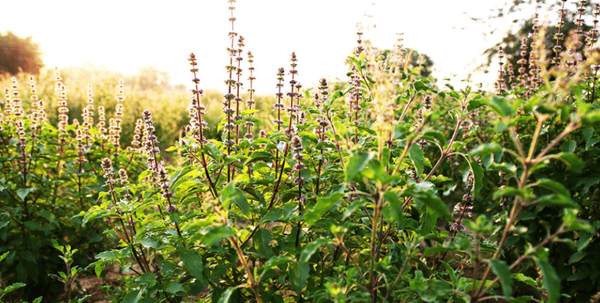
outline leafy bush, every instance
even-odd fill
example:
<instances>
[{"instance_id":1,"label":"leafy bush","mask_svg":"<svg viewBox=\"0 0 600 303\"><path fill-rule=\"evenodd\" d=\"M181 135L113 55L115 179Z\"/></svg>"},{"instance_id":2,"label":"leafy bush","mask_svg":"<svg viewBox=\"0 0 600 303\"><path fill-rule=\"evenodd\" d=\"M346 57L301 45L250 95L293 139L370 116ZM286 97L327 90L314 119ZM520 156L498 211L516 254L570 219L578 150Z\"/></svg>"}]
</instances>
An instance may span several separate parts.
<instances>
[{"instance_id":1,"label":"leafy bush","mask_svg":"<svg viewBox=\"0 0 600 303\"><path fill-rule=\"evenodd\" d=\"M568 40L563 53L557 46L551 66L539 31L532 36L535 43L527 52L529 73L511 74L500 49L500 68L495 95L468 87L437 86L436 79L422 76L423 67L411 65L410 55L399 42L394 51L377 51L358 34L358 46L349 58L348 82L331 85L323 78L317 88L304 91L296 79L300 69L296 55L292 54L288 71L280 67L273 109L266 113L266 102L254 100L252 54L243 54L244 38L231 32L228 88L217 111L198 85L196 57L190 54L193 89L180 139L164 153L158 140L163 118L147 108L135 127L132 148L119 150L124 92L118 87L114 121L94 127L90 120L91 107L82 107L83 124L67 124L64 92L58 90L58 129L39 119L41 103L32 102L32 115L24 119L18 98L7 96L2 125L2 197L10 201L2 211L1 250L41 251L52 248L44 243L54 237L66 263L59 267L55 251L27 259L24 254L7 255L31 263L50 256L48 272L68 271L60 276L67 286L74 281L67 244L81 252L89 249L81 232L104 229L102 245L91 268L101 277L107 264L116 264L133 275L124 275L110 297L116 302L404 302L561 301L584 302L599 296L598 263L599 198L598 149L600 118L597 85L600 51L576 43L579 33ZM249 93L246 101L241 92L242 60L249 61ZM7 269L1 274L17 281L19 270ZM52 227L53 218L61 218L61 230ZM45 244L33 247L28 237ZM40 173L45 165L51 176Z\"/></svg>"}]
</instances>

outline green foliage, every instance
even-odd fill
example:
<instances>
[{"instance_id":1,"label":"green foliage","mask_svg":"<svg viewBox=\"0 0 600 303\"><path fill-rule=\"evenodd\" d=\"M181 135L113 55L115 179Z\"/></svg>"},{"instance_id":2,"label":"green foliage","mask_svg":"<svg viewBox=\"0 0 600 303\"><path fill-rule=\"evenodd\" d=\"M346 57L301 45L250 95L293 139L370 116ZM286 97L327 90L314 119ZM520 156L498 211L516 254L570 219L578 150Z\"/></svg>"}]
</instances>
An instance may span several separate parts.
<instances>
[{"instance_id":1,"label":"green foliage","mask_svg":"<svg viewBox=\"0 0 600 303\"><path fill-rule=\"evenodd\" d=\"M61 104L57 127L38 117L41 107L32 94L24 94L32 114L18 113L23 104L13 99L4 105L0 136L0 194L5 202L0 210L0 252L12 263L1 272L3 279L33 285L51 272L68 287L87 264L77 261L81 251L95 253L94 271L100 278L109 264L130 272L110 294L114 302L477 302L494 299L515 302L577 300L589 301L600 284L598 266L599 197L598 103L592 79L582 79L559 66L544 74L544 85L501 90L498 96L450 86L439 88L432 77L423 77L419 67L411 66L400 46L385 56L362 41L350 58L349 83L330 87L325 78L308 94L295 81L297 59L293 53L289 84L284 106L281 97L252 108L235 89L241 67L233 59L243 55L239 49L230 49L228 93L219 101L223 108L211 108L197 86L193 90L186 119L175 123L184 130L168 149L168 157L161 153L158 137L163 130L161 111L144 110L137 125L139 142L126 149L120 148L118 125L105 132L86 115L81 123L65 123L65 110ZM113 118L132 125L135 118L121 116L117 101ZM276 103L273 113L261 114L261 107ZM87 239L91 229L100 243ZM190 57L194 78L196 65L193 53ZM56 103L60 105L65 98L60 94ZM311 101L299 101L313 94Z\"/></svg>"}]
</instances>

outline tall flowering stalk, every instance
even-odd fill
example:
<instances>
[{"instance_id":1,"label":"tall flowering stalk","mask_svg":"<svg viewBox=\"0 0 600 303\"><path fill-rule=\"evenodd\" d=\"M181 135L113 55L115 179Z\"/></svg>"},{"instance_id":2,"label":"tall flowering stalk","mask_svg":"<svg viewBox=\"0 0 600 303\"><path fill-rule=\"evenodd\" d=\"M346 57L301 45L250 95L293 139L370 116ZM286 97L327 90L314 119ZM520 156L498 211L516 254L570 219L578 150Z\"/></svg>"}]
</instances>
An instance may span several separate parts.
<instances>
[{"instance_id":1,"label":"tall flowering stalk","mask_svg":"<svg viewBox=\"0 0 600 303\"><path fill-rule=\"evenodd\" d=\"M287 94L290 100L290 105L286 110L290 116L289 121L288 128L285 135L291 138L296 131L296 129L293 122L297 114L298 108L294 103L294 99L299 99L299 92L295 90L299 84L295 77L298 73L296 69L297 65L297 57L294 51L291 56L290 63L291 68L289 72L291 76L291 80L289 81L290 85L290 90Z\"/></svg>"},{"instance_id":2,"label":"tall flowering stalk","mask_svg":"<svg viewBox=\"0 0 600 303\"><path fill-rule=\"evenodd\" d=\"M273 105L277 112L277 117L273 121L277 126L277 131L280 132L281 128L284 123L281 116L281 110L285 110L285 105L281 101L284 95L282 91L285 72L284 68L278 68L277 77L278 83L276 84L278 91L276 94L277 102ZM276 149L275 161L274 165L274 169L277 173L278 170L279 154L279 149ZM276 144L279 145L279 139Z\"/></svg>"},{"instance_id":3,"label":"tall flowering stalk","mask_svg":"<svg viewBox=\"0 0 600 303\"><path fill-rule=\"evenodd\" d=\"M118 83L118 89L116 98L118 102L115 109L114 123L112 128L113 132L112 137L112 144L114 148L114 152L115 158L118 156L119 152L121 128L124 107L122 102L125 100L124 91L124 82L121 78Z\"/></svg>"},{"instance_id":4,"label":"tall flowering stalk","mask_svg":"<svg viewBox=\"0 0 600 303\"><path fill-rule=\"evenodd\" d=\"M314 131L317 135L319 142L325 142L329 138L324 134L328 131L329 123L326 117L323 112L323 105L328 99L328 89L329 87L326 79L324 78L319 81L319 93L315 95L315 107L319 112L318 116L316 120L317 126ZM321 159L319 161L317 171L316 170L317 176L315 194L318 195L319 191L321 175L322 166L325 160L323 156L323 149L320 150L321 155Z\"/></svg>"},{"instance_id":5,"label":"tall flowering stalk","mask_svg":"<svg viewBox=\"0 0 600 303\"><path fill-rule=\"evenodd\" d=\"M535 14L533 20L533 26L532 41L530 45L529 68L530 77L529 78L529 89L527 93L530 94L543 83L541 76L541 67L538 62L543 54L540 52L543 47L543 37L538 33L539 27L539 23L538 16L539 15Z\"/></svg>"},{"instance_id":6,"label":"tall flowering stalk","mask_svg":"<svg viewBox=\"0 0 600 303\"><path fill-rule=\"evenodd\" d=\"M233 73L237 71L237 68L234 64L234 57L236 57L237 51L234 47L235 45L235 38L239 35L234 31L236 27L234 27L236 19L234 16L235 7L233 5L236 0L229 0L230 5L229 9L231 13L229 20L231 23L231 31L228 33L231 41L231 45L228 49L230 59L229 64L226 68L229 74L229 78L225 81L228 88L227 94L224 95L223 110L227 121L224 126L224 130L227 134L227 139L224 140L224 143L227 147L227 156L231 155L232 146L236 143L232 138L231 133L235 128L235 124L232 116L235 112L231 103L237 96L233 94L233 90L236 85L236 81L233 78ZM232 181L232 174L233 166L229 163L227 170L227 182Z\"/></svg>"},{"instance_id":7,"label":"tall flowering stalk","mask_svg":"<svg viewBox=\"0 0 600 303\"><path fill-rule=\"evenodd\" d=\"M503 60L505 56L503 46L499 46L498 49L498 56L499 60L498 65L499 65L498 74L497 80L495 84L496 90L496 94L499 95L505 94L507 90L505 84L505 80L504 78L506 74L506 72L504 69L504 62Z\"/></svg>"},{"instance_id":8,"label":"tall flowering stalk","mask_svg":"<svg viewBox=\"0 0 600 303\"><path fill-rule=\"evenodd\" d=\"M190 70L193 74L192 82L194 82L194 87L192 90L193 93L190 111L191 116L190 125L192 133L196 134L196 141L200 144L201 150L201 155L200 162L203 167L209 186L214 197L216 197L216 190L208 169L208 164L203 150L204 146L208 141L204 135L204 129L208 129L208 124L203 119L203 115L206 114L206 107L200 102L200 98L203 94L203 90L199 88L200 79L196 76L198 71L196 56L192 53L189 58L191 68Z\"/></svg>"},{"instance_id":9,"label":"tall flowering stalk","mask_svg":"<svg viewBox=\"0 0 600 303\"><path fill-rule=\"evenodd\" d=\"M106 131L107 133L106 125L106 121L105 110L104 106L99 106L98 109L98 120L99 120L96 126L99 132L98 137L99 137L101 146L103 151L104 151L104 143L106 139Z\"/></svg>"},{"instance_id":10,"label":"tall flowering stalk","mask_svg":"<svg viewBox=\"0 0 600 303\"><path fill-rule=\"evenodd\" d=\"M249 67L248 68L250 74L248 78L249 84L249 90L248 88L249 97L246 102L248 110L252 110L256 102L253 98L255 91L253 87L253 83L256 78L253 74L255 67L252 65L254 61L252 52L249 51L247 54ZM247 121L245 124L247 131L244 136L247 140L251 140L254 136L252 133L252 128L255 124L251 121ZM250 116L254 116L251 113Z\"/></svg>"},{"instance_id":11,"label":"tall flowering stalk","mask_svg":"<svg viewBox=\"0 0 600 303\"><path fill-rule=\"evenodd\" d=\"M249 66L248 69L250 74L248 78L249 84L249 90L248 88L249 97L247 101L246 99L246 104L249 111L251 111L256 102L253 98L255 91L253 87L253 83L256 78L253 74L254 70L255 69L253 65L254 59L252 52L248 51L247 55L248 57L248 62ZM254 126L254 122L250 121L246 121L244 124L246 128L246 133L243 137L251 143L250 148L250 153L254 148L252 145L252 140L254 136L252 133L252 127ZM248 167L248 174L249 178L252 174L252 171L250 167ZM248 117L252 117L254 116L251 112Z\"/></svg>"},{"instance_id":12,"label":"tall flowering stalk","mask_svg":"<svg viewBox=\"0 0 600 303\"><path fill-rule=\"evenodd\" d=\"M86 147L90 148L91 144L91 140L90 129L94 124L94 99L93 88L92 84L88 84L87 93L87 106L83 108L83 124L82 122L83 127L85 143Z\"/></svg>"},{"instance_id":13,"label":"tall flowering stalk","mask_svg":"<svg viewBox=\"0 0 600 303\"><path fill-rule=\"evenodd\" d=\"M586 40L587 43L586 46L591 51L596 42L598 33L597 26L598 22L598 15L600 15L600 4L596 3L594 6L593 13L594 18L593 23L594 24L592 30L589 31ZM592 102L594 100L594 96L595 92L596 82L598 78L598 71L600 68L600 66L597 61L596 63L591 65L591 69L593 70L593 76L588 75L588 79L593 79L592 84L592 90L588 98L588 102Z\"/></svg>"},{"instance_id":14,"label":"tall flowering stalk","mask_svg":"<svg viewBox=\"0 0 600 303\"><path fill-rule=\"evenodd\" d=\"M295 89L300 87L297 80L295 80L295 76L299 72L296 70L297 64L297 58L295 52L292 52L290 61L291 69L289 72L291 74L290 87L290 92L287 93L287 95L290 99L290 106L286 110L289 114L289 121L288 128L284 132L287 137L291 140L293 136L297 131L297 128L294 124L296 113L298 109L294 104L294 100L300 98L296 95L299 94ZM270 203L268 208L270 209L273 206L277 192L282 185L282 178L284 171L286 159L290 150L290 144L286 143L285 150L281 162L279 166L275 165L276 169L275 171L277 176L277 169L279 169L279 176L274 186ZM277 106L279 111L280 106Z\"/></svg>"},{"instance_id":15,"label":"tall flowering stalk","mask_svg":"<svg viewBox=\"0 0 600 303\"><path fill-rule=\"evenodd\" d=\"M565 6L566 0L561 0L562 4L561 3L561 7L559 10L560 18L558 24L558 30L556 34L554 36L555 41L556 39L556 44L553 48L554 54L555 54L553 58L552 59L552 63L558 65L560 65L562 61L560 56L560 52L563 50L562 46L560 46L560 42L564 39L564 35L561 31L562 27L565 23L564 18L566 11Z\"/></svg>"},{"instance_id":16,"label":"tall flowering stalk","mask_svg":"<svg viewBox=\"0 0 600 303\"><path fill-rule=\"evenodd\" d=\"M239 122L242 118L240 109L240 105L243 100L241 96L240 90L243 85L241 81L242 72L241 65L242 60L243 62L242 52L242 48L244 45L244 37L239 35L238 43L238 47L236 57L235 59L237 63L236 74L237 78L236 83L236 95L235 99L236 107L235 120L236 124L235 129L235 134L236 154L239 147Z\"/></svg>"}]
</instances>

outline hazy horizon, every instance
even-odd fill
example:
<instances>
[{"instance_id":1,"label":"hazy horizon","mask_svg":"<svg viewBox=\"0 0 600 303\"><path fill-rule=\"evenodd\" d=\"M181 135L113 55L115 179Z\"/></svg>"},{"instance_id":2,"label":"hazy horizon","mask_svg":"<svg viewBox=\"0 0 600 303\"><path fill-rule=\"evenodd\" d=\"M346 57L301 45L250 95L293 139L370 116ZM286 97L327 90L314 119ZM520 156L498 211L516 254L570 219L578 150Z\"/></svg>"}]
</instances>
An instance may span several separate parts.
<instances>
[{"instance_id":1,"label":"hazy horizon","mask_svg":"<svg viewBox=\"0 0 600 303\"><path fill-rule=\"evenodd\" d=\"M351 53L356 44L356 25L360 23L371 28L365 31L363 39L372 41L376 48L391 49L396 41L396 33L403 33L405 46L427 55L434 61L433 75L439 79L455 76L455 82L467 77L468 71L474 69L483 51L497 42L500 33L485 34L493 25L480 23L470 18L489 16L491 10L506 2L502 0L485 1L467 0L453 2L432 0L426 1L342 1L338 0L322 1L310 0L299 2L272 0L241 1L235 3L236 31L247 39L243 52L252 51L255 57L255 88L260 96L275 93L277 67L283 67L288 71L290 53L295 52L298 57L298 79L307 88L321 78L346 80L345 57ZM7 14L0 22L0 28L22 37L31 36L34 42L39 43L46 66L63 68L80 66L88 62L96 66L130 75L136 74L138 68L149 66L169 73L172 85L182 84L191 88L191 76L187 59L192 51L198 57L200 86L206 90L226 90L224 82L228 77L225 67L229 63L227 47L231 45L227 34L230 30L228 1L176 1L165 6L155 2L132 1L122 2L112 0L92 4L71 0L47 2L36 0L16 2L12 4L15 11L28 11L29 22L23 22L19 14ZM242 77L246 83L248 73L245 57Z\"/></svg>"}]
</instances>

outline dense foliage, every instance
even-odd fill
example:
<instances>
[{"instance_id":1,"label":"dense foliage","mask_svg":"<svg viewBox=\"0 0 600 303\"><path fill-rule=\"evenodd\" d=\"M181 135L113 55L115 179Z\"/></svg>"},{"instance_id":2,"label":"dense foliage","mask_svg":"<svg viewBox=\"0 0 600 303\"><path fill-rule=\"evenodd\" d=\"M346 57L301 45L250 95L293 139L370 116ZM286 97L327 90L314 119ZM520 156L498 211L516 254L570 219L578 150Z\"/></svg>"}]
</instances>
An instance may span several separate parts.
<instances>
[{"instance_id":1,"label":"dense foliage","mask_svg":"<svg viewBox=\"0 0 600 303\"><path fill-rule=\"evenodd\" d=\"M97 117L92 87L82 111L82 122L69 123L66 89L56 72L57 128L46 119L46 109L32 83L30 93L20 93L17 78L5 98L0 133L0 255L7 258L0 274L16 300L56 299L40 285L50 288L49 274L64 286L67 301L86 300L70 292L87 256L95 258L89 269L102 278L108 265L118 264L125 273L121 285L109 290L113 302L475 302L503 300L514 302L588 302L599 295L600 211L599 135L600 119L596 74L600 57L598 50L575 43L555 52L552 64L545 58L543 33L535 32L527 62L530 73L507 74L502 57L496 94L471 88L439 87L434 78L422 76L423 66L413 66L410 53L400 45L383 56L358 36L358 45L349 59L348 83L333 85L323 78L316 87L305 91L297 80L302 67L295 53L291 55L289 69L279 68L277 90L270 115L254 96L252 54L243 52L244 38L235 33L232 9L227 88L218 113L207 104L197 76L199 62L190 54L192 88L186 123L176 144L161 152L158 140L160 116L146 108L135 125L129 149L120 144L125 95L123 82L113 92L117 102L111 119L98 107ZM243 62L248 72L248 95L241 92ZM585 61L574 55L585 52Z\"/></svg>"},{"instance_id":2,"label":"dense foliage","mask_svg":"<svg viewBox=\"0 0 600 303\"><path fill-rule=\"evenodd\" d=\"M38 74L44 65L42 61L38 44L34 43L30 37L26 38L21 38L15 35L11 32L8 32L4 35L0 35L0 76L11 75L16 75L22 72L32 74Z\"/></svg>"}]
</instances>

